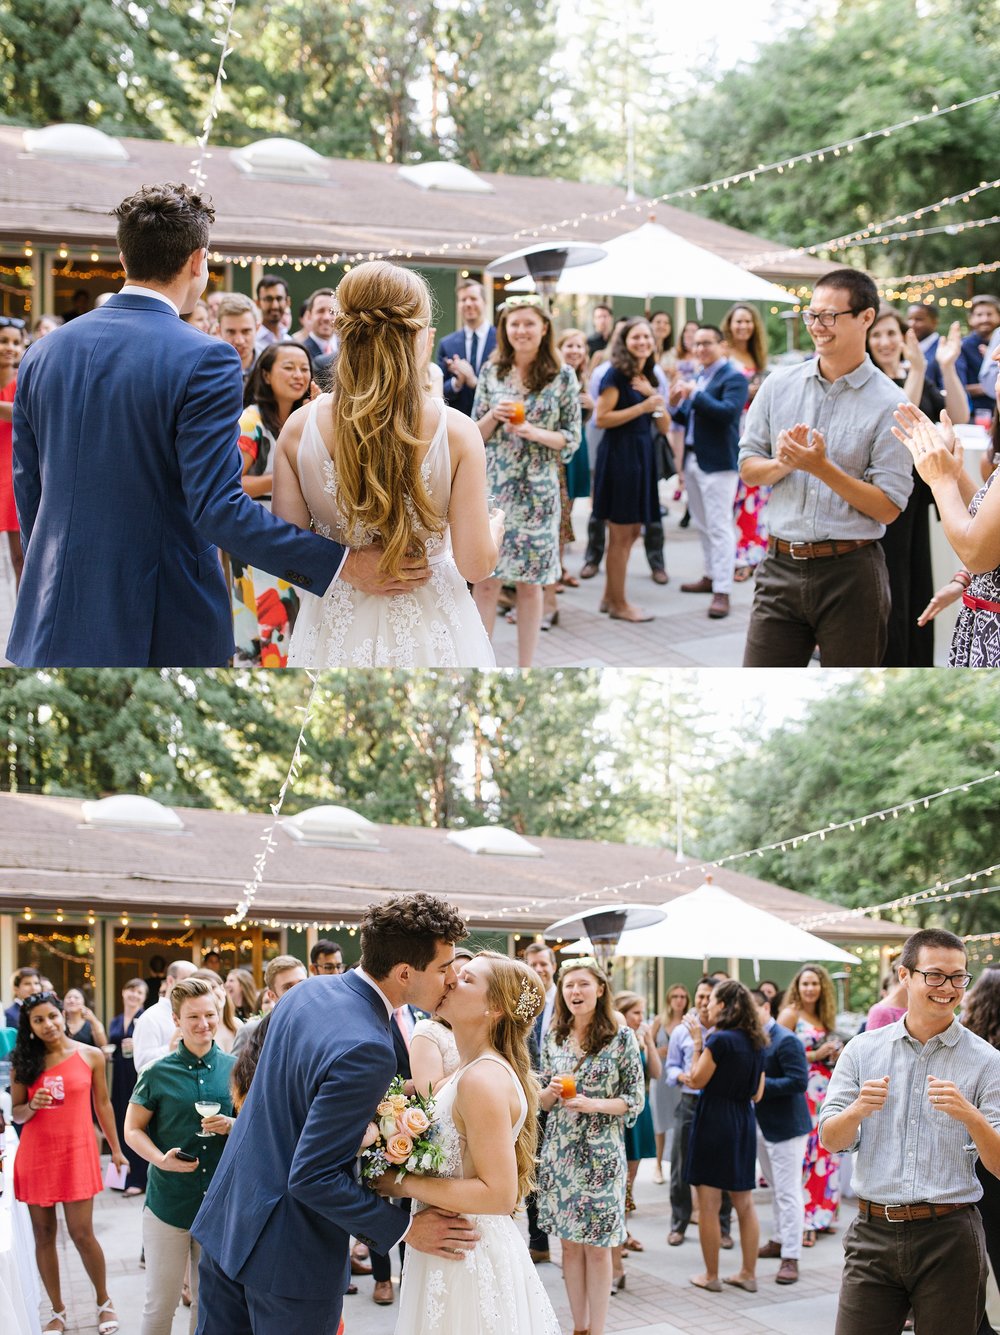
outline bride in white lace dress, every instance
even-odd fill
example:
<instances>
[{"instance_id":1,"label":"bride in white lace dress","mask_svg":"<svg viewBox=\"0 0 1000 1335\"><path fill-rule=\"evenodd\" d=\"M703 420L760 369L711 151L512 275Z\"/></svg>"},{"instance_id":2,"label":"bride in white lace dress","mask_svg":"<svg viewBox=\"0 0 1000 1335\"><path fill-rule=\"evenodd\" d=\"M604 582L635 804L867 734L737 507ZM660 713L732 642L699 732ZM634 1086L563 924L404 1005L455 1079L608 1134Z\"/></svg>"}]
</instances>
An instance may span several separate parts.
<instances>
[{"instance_id":1,"label":"bride in white lace dress","mask_svg":"<svg viewBox=\"0 0 1000 1335\"><path fill-rule=\"evenodd\" d=\"M340 339L332 393L318 397L290 417L277 444L272 512L354 549L377 545L383 550L380 570L388 581L405 581L409 591L380 596L355 589L345 571L322 596L303 593L287 657L289 667L490 668L496 665L492 647L467 587L493 571L503 530L503 515L487 513L485 455L480 433L470 419L423 393L423 369L429 350L430 297L424 280L413 272L382 261L351 269L338 286L336 326Z\"/></svg>"},{"instance_id":2,"label":"bride in white lace dress","mask_svg":"<svg viewBox=\"0 0 1000 1335\"><path fill-rule=\"evenodd\" d=\"M466 1215L480 1235L474 1249L450 1262L407 1248L395 1335L560 1335L555 1312L528 1253L526 1240L511 1214L532 1185L538 1095L528 1056L527 1033L545 1001L536 976L525 964L491 952L480 952L461 969L455 988L446 995L438 1013L449 1021L455 1035L462 1065L436 1093L438 1131L448 1159L439 1177L408 1175L397 1185L395 1171L384 1175L379 1190Z\"/></svg>"}]
</instances>

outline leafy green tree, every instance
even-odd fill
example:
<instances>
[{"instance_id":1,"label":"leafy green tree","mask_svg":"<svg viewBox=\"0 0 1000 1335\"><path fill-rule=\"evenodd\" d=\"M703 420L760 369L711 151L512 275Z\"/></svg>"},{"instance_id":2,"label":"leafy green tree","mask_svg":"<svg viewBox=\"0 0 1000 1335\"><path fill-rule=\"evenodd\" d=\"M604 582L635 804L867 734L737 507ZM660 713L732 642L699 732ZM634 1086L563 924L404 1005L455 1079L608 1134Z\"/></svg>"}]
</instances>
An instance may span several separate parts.
<instances>
[{"instance_id":1,"label":"leafy green tree","mask_svg":"<svg viewBox=\"0 0 1000 1335\"><path fill-rule=\"evenodd\" d=\"M811 13L808 24L761 48L754 61L731 70L676 108L667 153L660 164L664 185L676 187L715 179L891 124L989 90L1000 45L977 0L933 0L919 7L911 0L843 0L831 14ZM810 244L916 208L995 177L996 102L988 102L784 171L759 176L755 181L700 195L690 206L720 220L790 245ZM934 271L995 258L995 233L973 229L953 238L945 234L839 252L833 259L864 266L884 275ZM923 220L931 226L981 216L973 202Z\"/></svg>"},{"instance_id":2,"label":"leafy green tree","mask_svg":"<svg viewBox=\"0 0 1000 1335\"><path fill-rule=\"evenodd\" d=\"M948 788L1000 769L1000 742L995 721L1000 714L1000 681L993 675L924 671L863 673L813 704L800 722L782 728L748 747L718 773L703 819L700 854L714 857L759 847L905 802L910 798ZM879 819L754 860L755 875L848 906L884 902L992 865L998 860L994 827L1000 782L985 783L892 818ZM895 914L899 921L939 922L963 933L1000 928L1000 897L990 895Z\"/></svg>"},{"instance_id":3,"label":"leafy green tree","mask_svg":"<svg viewBox=\"0 0 1000 1335\"><path fill-rule=\"evenodd\" d=\"M210 43L215 5L175 0L46 0L43 7L33 0L0 0L0 115L8 121L36 123L76 122L94 125L112 134L146 137L191 136L198 131L218 61L218 48Z\"/></svg>"}]
</instances>

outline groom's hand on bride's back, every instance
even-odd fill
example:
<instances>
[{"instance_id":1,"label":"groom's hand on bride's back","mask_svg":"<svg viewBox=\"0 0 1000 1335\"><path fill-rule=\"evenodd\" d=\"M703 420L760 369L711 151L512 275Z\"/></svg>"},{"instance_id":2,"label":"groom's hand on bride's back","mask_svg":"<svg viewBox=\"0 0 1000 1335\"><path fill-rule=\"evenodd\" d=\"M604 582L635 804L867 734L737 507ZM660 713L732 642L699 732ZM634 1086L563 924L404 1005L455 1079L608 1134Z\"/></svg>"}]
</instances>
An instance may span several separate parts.
<instances>
[{"instance_id":1,"label":"groom's hand on bride's back","mask_svg":"<svg viewBox=\"0 0 1000 1335\"><path fill-rule=\"evenodd\" d=\"M433 1207L428 1207L415 1214L405 1235L405 1243L419 1251L447 1260L458 1261L474 1248L480 1236L470 1221L465 1216L446 1213Z\"/></svg>"},{"instance_id":2,"label":"groom's hand on bride's back","mask_svg":"<svg viewBox=\"0 0 1000 1335\"><path fill-rule=\"evenodd\" d=\"M425 555L404 558L399 577L390 578L378 568L383 553L381 547L372 545L364 548L351 548L340 573L339 578L364 594L382 596L411 592L426 583L430 577L430 569Z\"/></svg>"}]
</instances>

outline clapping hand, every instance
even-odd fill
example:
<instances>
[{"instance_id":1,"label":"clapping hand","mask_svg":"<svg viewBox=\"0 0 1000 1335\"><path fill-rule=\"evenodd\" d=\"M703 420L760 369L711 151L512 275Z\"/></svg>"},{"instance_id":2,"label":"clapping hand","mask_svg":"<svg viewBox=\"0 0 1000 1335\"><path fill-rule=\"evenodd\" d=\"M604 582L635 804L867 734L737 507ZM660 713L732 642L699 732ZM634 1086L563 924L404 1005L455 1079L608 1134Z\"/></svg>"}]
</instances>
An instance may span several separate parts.
<instances>
[{"instance_id":1,"label":"clapping hand","mask_svg":"<svg viewBox=\"0 0 1000 1335\"><path fill-rule=\"evenodd\" d=\"M820 431L800 422L792 428L780 431L776 444L775 457L778 462L792 470L799 470L812 474L817 474L826 460L826 439Z\"/></svg>"},{"instance_id":2,"label":"clapping hand","mask_svg":"<svg viewBox=\"0 0 1000 1335\"><path fill-rule=\"evenodd\" d=\"M922 479L933 487L934 483L958 478L963 470L964 450L954 432L951 421L946 412L941 413L941 428L936 428L929 418L913 405L904 403L894 414L897 426L892 428L893 435L907 447L913 459L916 470Z\"/></svg>"},{"instance_id":3,"label":"clapping hand","mask_svg":"<svg viewBox=\"0 0 1000 1335\"><path fill-rule=\"evenodd\" d=\"M915 333L912 329L907 329L904 339L906 358L911 368L926 371L926 356Z\"/></svg>"},{"instance_id":4,"label":"clapping hand","mask_svg":"<svg viewBox=\"0 0 1000 1335\"><path fill-rule=\"evenodd\" d=\"M955 364L961 352L962 332L960 323L956 321L951 324L947 336L939 339L935 353L935 358L939 367L946 369Z\"/></svg>"}]
</instances>

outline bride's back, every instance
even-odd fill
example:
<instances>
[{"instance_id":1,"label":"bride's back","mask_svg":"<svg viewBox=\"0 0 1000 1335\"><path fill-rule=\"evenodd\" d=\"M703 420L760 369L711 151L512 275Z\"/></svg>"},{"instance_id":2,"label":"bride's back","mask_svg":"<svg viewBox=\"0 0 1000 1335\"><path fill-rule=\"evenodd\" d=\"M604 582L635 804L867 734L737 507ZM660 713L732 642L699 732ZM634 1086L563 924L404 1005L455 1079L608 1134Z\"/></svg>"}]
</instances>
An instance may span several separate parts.
<instances>
[{"instance_id":1,"label":"bride's back","mask_svg":"<svg viewBox=\"0 0 1000 1335\"><path fill-rule=\"evenodd\" d=\"M398 574L403 559L444 531L451 487L443 404L432 435L427 435L428 417L422 382L422 364L430 318L430 300L427 286L418 274L385 262L370 262L349 271L337 288L336 328L341 345L333 368L333 393L312 406L300 451L299 468L303 494L317 525L354 546L377 540L384 549L383 566L387 573ZM303 473L312 473L307 487ZM442 477L449 483L442 494ZM317 467L322 479L317 490Z\"/></svg>"}]
</instances>

